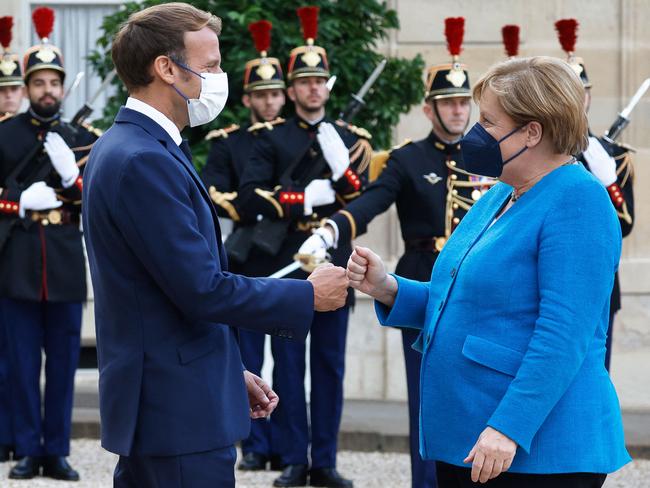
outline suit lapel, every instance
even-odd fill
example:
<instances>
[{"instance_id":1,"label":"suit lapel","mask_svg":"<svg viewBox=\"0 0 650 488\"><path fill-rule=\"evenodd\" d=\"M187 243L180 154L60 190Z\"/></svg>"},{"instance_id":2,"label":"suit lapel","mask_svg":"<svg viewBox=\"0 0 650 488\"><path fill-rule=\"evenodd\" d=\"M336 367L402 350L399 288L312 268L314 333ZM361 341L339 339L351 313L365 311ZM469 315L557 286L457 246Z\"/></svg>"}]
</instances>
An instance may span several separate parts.
<instances>
[{"instance_id":1,"label":"suit lapel","mask_svg":"<svg viewBox=\"0 0 650 488\"><path fill-rule=\"evenodd\" d=\"M118 123L122 122L131 123L141 126L145 130L164 145L167 150L177 159L189 174L199 189L206 203L209 207L213 219L218 245L219 254L223 269L227 271L227 260L222 244L222 237L217 213L208 192L193 166L181 149L171 138L167 132L159 125L147 116L136 111L123 107L119 111L115 121Z\"/></svg>"}]
</instances>

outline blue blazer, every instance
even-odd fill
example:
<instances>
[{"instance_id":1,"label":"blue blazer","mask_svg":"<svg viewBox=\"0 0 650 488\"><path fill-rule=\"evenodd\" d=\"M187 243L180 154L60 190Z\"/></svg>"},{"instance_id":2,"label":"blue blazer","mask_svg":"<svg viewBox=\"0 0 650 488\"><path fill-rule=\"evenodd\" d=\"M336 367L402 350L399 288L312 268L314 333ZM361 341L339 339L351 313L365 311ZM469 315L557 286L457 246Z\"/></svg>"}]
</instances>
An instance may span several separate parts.
<instances>
[{"instance_id":1,"label":"blue blazer","mask_svg":"<svg viewBox=\"0 0 650 488\"><path fill-rule=\"evenodd\" d=\"M313 315L313 289L308 281L255 279L229 274L217 218L207 192L187 157L156 122L137 112L122 107L112 127L95 143L84 173L83 225L94 291L99 373L99 386L102 446L113 453L167 456L223 448L247 436L250 428L249 409L235 327L304 341Z\"/></svg>"},{"instance_id":2,"label":"blue blazer","mask_svg":"<svg viewBox=\"0 0 650 488\"><path fill-rule=\"evenodd\" d=\"M509 198L512 188L502 183L496 185L469 212L449 240L435 264L429 284L398 278L398 293L392 309L376 305L381 324L412 327L422 331L415 346L422 351L420 446L422 457L463 466L463 461L483 430L489 425L514 440L519 447L510 471L523 473L612 472L631 460L625 448L621 415L617 396L604 365L610 294L621 251L621 229L605 188L580 165L570 165L555 170L526 193L495 223L494 219Z\"/></svg>"}]
</instances>

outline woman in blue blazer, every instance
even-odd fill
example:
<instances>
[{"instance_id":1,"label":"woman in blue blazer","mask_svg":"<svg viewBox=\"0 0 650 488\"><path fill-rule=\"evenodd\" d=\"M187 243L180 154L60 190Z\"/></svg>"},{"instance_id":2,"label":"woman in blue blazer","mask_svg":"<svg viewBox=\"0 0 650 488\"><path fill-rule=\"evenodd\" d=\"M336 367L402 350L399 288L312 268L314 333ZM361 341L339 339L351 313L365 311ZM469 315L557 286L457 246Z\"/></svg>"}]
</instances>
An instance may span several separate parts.
<instances>
[{"instance_id":1,"label":"woman in blue blazer","mask_svg":"<svg viewBox=\"0 0 650 488\"><path fill-rule=\"evenodd\" d=\"M502 180L474 206L451 237L435 264L429 284L387 275L380 258L368 249L357 247L347 266L352 286L374 297L380 324L420 329L421 333L414 347L423 352L421 380L421 456L437 461L439 487L467 487L478 481L497 487L601 487L608 474L631 460L625 448L619 402L604 365L609 298L621 251L621 231L604 186L571 157L586 147L587 122L583 106L584 92L579 78L566 62L546 57L510 59L491 68L476 85L473 95L480 108L480 119L461 143L466 163L472 172Z\"/></svg>"}]
</instances>

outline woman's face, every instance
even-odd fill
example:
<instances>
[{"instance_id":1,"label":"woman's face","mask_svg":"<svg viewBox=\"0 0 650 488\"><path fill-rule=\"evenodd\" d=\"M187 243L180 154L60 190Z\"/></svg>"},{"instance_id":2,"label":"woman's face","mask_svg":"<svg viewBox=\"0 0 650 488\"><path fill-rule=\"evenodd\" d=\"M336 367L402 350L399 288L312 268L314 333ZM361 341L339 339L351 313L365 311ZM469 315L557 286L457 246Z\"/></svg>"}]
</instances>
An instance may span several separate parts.
<instances>
[{"instance_id":1,"label":"woman's face","mask_svg":"<svg viewBox=\"0 0 650 488\"><path fill-rule=\"evenodd\" d=\"M503 161L507 161L512 156L519 152L523 147L527 146L527 133L524 125L509 136L507 135L517 128L515 123L502 109L495 94L490 88L485 88L482 93L479 106L480 109L479 122L489 134L498 141L507 136L499 145ZM504 166L504 171L511 164L509 163ZM516 162L516 158L511 162Z\"/></svg>"}]
</instances>

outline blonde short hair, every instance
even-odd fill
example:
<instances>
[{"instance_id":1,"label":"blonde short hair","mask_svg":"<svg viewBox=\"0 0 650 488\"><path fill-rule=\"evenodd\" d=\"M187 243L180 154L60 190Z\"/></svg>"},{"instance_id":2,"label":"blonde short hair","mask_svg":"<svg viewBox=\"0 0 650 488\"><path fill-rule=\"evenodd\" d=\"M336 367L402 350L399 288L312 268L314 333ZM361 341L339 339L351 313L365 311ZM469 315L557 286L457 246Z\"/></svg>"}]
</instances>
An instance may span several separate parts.
<instances>
[{"instance_id":1,"label":"blonde short hair","mask_svg":"<svg viewBox=\"0 0 650 488\"><path fill-rule=\"evenodd\" d=\"M492 66L474 86L472 95L475 102L479 103L483 91L487 88L492 90L506 114L520 127L535 120L541 124L544 136L547 136L557 153L576 155L586 149L588 142L588 123L585 110L585 92L581 81L569 64L559 59L545 56L509 59Z\"/></svg>"}]
</instances>

